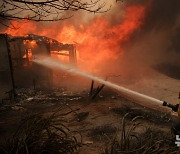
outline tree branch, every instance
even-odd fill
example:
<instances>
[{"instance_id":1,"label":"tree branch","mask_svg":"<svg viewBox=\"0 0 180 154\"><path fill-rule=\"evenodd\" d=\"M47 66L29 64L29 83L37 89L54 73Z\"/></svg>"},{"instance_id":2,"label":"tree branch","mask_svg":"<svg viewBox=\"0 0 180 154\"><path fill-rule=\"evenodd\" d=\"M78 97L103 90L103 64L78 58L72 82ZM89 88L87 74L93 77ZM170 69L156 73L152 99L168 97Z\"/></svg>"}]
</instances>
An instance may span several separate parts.
<instances>
[{"instance_id":1,"label":"tree branch","mask_svg":"<svg viewBox=\"0 0 180 154\"><path fill-rule=\"evenodd\" d=\"M4 19L11 20L13 19L24 20L24 19L34 21L55 21L68 19L74 15L70 15L67 17L63 17L63 13L67 11L71 11L72 12L76 11L81 10L88 12L96 13L100 13L108 11L111 8L105 9L106 3L101 3L101 0L96 0L94 1L90 0L86 0L86 2L82 2L81 0L34 0L2 0L2 2L0 8L0 17Z\"/></svg>"}]
</instances>

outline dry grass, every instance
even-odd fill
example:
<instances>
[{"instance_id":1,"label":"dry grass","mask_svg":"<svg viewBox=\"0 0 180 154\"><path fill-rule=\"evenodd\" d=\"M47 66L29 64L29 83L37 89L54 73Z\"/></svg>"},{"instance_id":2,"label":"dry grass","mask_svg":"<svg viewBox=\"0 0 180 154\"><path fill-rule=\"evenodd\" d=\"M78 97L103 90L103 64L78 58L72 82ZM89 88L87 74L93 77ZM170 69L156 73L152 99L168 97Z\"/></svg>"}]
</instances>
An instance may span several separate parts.
<instances>
[{"instance_id":1,"label":"dry grass","mask_svg":"<svg viewBox=\"0 0 180 154\"><path fill-rule=\"evenodd\" d=\"M140 116L144 118L146 120L150 122L152 122L159 125L159 124L163 125L172 123L170 113L167 113L159 111L158 112L155 110L148 108L148 110L144 110L144 108L132 108L128 106L124 105L123 107L119 108L112 108L111 111L121 116L126 115L124 114L129 113L128 117L125 118L130 120L134 117Z\"/></svg>"},{"instance_id":2,"label":"dry grass","mask_svg":"<svg viewBox=\"0 0 180 154\"><path fill-rule=\"evenodd\" d=\"M81 139L77 141L77 133L75 132L71 132L66 125L68 121L65 117L72 112L74 112L72 110L66 113L62 113L61 108L60 109L49 116L45 117L41 115L33 115L23 120L18 129L14 134L5 144L0 150L0 153L10 153L12 154L17 153L21 154L28 153L26 154L43 153L55 153L60 154L75 153L81 145Z\"/></svg>"},{"instance_id":3,"label":"dry grass","mask_svg":"<svg viewBox=\"0 0 180 154\"><path fill-rule=\"evenodd\" d=\"M103 154L121 154L125 153L132 154L158 154L162 153L167 154L173 154L180 152L174 142L175 138L174 136L169 136L166 134L162 134L162 132L158 132L150 129L147 129L144 133L140 134L138 134L135 130L142 126L138 119L142 117L136 117L134 118L129 122L127 124L125 118L129 115L127 114L123 117L122 122L122 130L120 135L115 137L111 142L109 145L107 145L103 151Z\"/></svg>"},{"instance_id":4,"label":"dry grass","mask_svg":"<svg viewBox=\"0 0 180 154\"><path fill-rule=\"evenodd\" d=\"M89 136L93 139L98 140L106 140L113 137L114 133L115 134L117 130L117 128L113 127L110 125L106 124L106 125L95 127L97 128L92 129L90 133L87 135Z\"/></svg>"}]
</instances>

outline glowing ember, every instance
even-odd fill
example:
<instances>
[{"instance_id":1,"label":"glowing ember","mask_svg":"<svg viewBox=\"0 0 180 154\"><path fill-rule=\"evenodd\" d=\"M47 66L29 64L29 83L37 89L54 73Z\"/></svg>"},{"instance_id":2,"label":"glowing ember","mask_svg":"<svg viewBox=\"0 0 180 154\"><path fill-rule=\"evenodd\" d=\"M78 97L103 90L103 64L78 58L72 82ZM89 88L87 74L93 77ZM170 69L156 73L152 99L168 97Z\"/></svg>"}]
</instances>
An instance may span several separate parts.
<instances>
[{"instance_id":1,"label":"glowing ember","mask_svg":"<svg viewBox=\"0 0 180 154\"><path fill-rule=\"evenodd\" d=\"M28 41L30 40L23 40L23 44L25 45L25 44L31 47L32 48L36 47L37 45L37 44L36 40Z\"/></svg>"},{"instance_id":2,"label":"glowing ember","mask_svg":"<svg viewBox=\"0 0 180 154\"><path fill-rule=\"evenodd\" d=\"M16 36L20 35L33 34L50 37L59 41L63 43L76 43L78 55L78 63L81 68L87 71L92 72L98 72L97 68L105 66L110 63L113 63L113 61L118 59L122 56L124 52L121 46L122 43L129 41L131 36L135 30L139 28L142 24L142 21L144 17L145 6L130 6L125 9L123 19L119 17L120 22L119 24L111 25L108 19L100 17L93 19L89 24L83 25L81 24L77 27L70 25L66 24L62 25L63 22L53 23L48 27L38 23L30 22L24 21L26 22L20 23L17 21L12 21L13 25L20 28L16 29L9 28L3 33L7 33ZM37 42L31 42L33 47Z\"/></svg>"}]
</instances>

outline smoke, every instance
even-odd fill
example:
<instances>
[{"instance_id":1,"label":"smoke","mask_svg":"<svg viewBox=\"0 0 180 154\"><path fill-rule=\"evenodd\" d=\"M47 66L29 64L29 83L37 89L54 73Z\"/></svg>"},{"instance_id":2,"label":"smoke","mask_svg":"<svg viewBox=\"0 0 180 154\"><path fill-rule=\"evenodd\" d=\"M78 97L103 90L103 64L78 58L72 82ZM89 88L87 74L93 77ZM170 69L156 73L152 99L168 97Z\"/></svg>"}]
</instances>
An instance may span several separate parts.
<instances>
[{"instance_id":1,"label":"smoke","mask_svg":"<svg viewBox=\"0 0 180 154\"><path fill-rule=\"evenodd\" d=\"M179 10L180 5L180 1L178 0L165 0L167 1L161 0L127 0L126 3L126 5L146 5L147 7L146 12L145 23L143 28L148 31L148 30L156 28L154 29L158 30L164 28L168 28L168 30L170 25L171 27L175 25L179 17L180 13L180 8Z\"/></svg>"},{"instance_id":2,"label":"smoke","mask_svg":"<svg viewBox=\"0 0 180 154\"><path fill-rule=\"evenodd\" d=\"M101 73L108 74L126 74L125 77L131 76L131 78L138 78L142 73L142 77L152 76L151 68L162 63L173 64L180 66L180 45L179 41L180 37L180 1L178 0L142 0L129 0L121 2L115 3L110 11L106 13L87 17L89 16L84 15L84 18L86 18L86 24L88 24L95 18L100 16L108 20L111 26L113 27L122 23L125 15L125 8L132 6L144 6L145 8L144 17L141 21L143 24L133 32L128 41L120 42L119 46L123 47L124 55L118 57L118 52L116 52L117 56L117 60L112 59L107 63L97 67L102 67ZM80 20L78 22L82 23Z\"/></svg>"},{"instance_id":3,"label":"smoke","mask_svg":"<svg viewBox=\"0 0 180 154\"><path fill-rule=\"evenodd\" d=\"M131 47L125 47L128 52L129 50L130 57L136 55L140 56L136 59L145 62L145 61L151 64L165 62L171 62L178 63L180 56L180 46L178 42L179 42L180 34L180 2L179 0L165 0L167 1L161 0L152 0L145 4L147 5L147 6L145 14L144 23L140 30L138 32L134 33L131 45L127 45ZM146 2L143 1L135 0L135 1L130 0L126 3L129 5L138 5Z\"/></svg>"},{"instance_id":4,"label":"smoke","mask_svg":"<svg viewBox=\"0 0 180 154\"><path fill-rule=\"evenodd\" d=\"M150 6L147 10L147 17L145 21L146 24L145 29L149 30L152 29L160 30L163 29L169 29L175 26L179 17L180 17L180 8L179 10L180 5L180 1L178 0L172 0L174 1L166 0L168 1L160 0L153 0L150 5Z\"/></svg>"},{"instance_id":5,"label":"smoke","mask_svg":"<svg viewBox=\"0 0 180 154\"><path fill-rule=\"evenodd\" d=\"M124 42L123 46L124 54L123 58L121 58L115 68L115 72L121 70L120 72L127 80L125 81L133 82L137 82L137 80L141 80L145 78L151 78L155 76L154 68L161 72L163 71L157 69L157 65L159 69L159 65L164 64L163 67L165 67L168 65L175 65L180 66L180 45L179 41L180 37L180 0L152 0L148 1L144 0L127 0L125 6L125 7L132 6L137 6L141 5L146 6L143 22L142 26L141 26L132 34L130 39L128 42ZM166 74L172 73L177 74L177 70L176 72L169 72Z\"/></svg>"}]
</instances>

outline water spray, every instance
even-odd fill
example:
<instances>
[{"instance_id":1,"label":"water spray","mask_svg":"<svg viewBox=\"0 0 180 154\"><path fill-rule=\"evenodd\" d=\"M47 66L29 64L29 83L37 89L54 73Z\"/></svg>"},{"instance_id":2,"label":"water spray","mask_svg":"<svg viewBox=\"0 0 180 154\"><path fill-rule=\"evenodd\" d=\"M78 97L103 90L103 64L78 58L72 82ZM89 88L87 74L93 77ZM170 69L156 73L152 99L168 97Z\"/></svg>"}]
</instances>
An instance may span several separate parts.
<instances>
[{"instance_id":1,"label":"water spray","mask_svg":"<svg viewBox=\"0 0 180 154\"><path fill-rule=\"evenodd\" d=\"M140 93L123 87L111 82L104 80L101 78L79 70L78 69L73 67L69 65L64 64L55 59L48 57L39 57L41 56L37 57L32 61L36 63L50 68L53 69L63 70L67 72L82 76L86 78L88 78L103 84L107 86L120 92L124 97L135 100L139 102L143 102L143 106L148 106L150 105L163 106L161 105L166 106L172 108L173 111L177 111L179 106L179 104L177 105L173 105L168 103L146 95ZM145 103L147 104L144 104Z\"/></svg>"}]
</instances>

